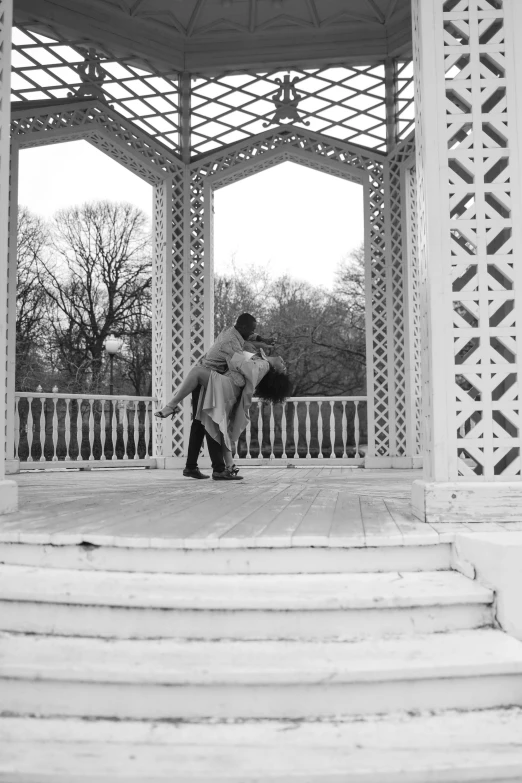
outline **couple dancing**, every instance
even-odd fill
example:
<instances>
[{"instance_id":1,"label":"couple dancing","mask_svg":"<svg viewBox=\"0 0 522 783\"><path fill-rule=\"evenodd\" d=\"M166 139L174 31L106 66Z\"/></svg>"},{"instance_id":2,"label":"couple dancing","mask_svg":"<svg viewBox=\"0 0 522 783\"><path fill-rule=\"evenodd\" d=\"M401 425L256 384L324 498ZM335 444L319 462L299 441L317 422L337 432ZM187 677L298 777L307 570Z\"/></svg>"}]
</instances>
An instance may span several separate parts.
<instances>
[{"instance_id":1,"label":"couple dancing","mask_svg":"<svg viewBox=\"0 0 522 783\"><path fill-rule=\"evenodd\" d=\"M175 395L155 416L161 418L173 417L180 412L179 403L191 393L193 418L190 434L186 466L183 472L184 476L199 479L210 478L198 469L198 458L205 436L211 460L214 480L242 480L233 461L234 446L249 421L249 410L254 394L261 399L272 402L283 402L289 394L291 385L283 359L279 356L267 356L264 351L274 345L275 339L266 339L255 333L257 322L251 314L244 313L238 317L234 327L222 331L211 348L190 371Z\"/></svg>"}]
</instances>

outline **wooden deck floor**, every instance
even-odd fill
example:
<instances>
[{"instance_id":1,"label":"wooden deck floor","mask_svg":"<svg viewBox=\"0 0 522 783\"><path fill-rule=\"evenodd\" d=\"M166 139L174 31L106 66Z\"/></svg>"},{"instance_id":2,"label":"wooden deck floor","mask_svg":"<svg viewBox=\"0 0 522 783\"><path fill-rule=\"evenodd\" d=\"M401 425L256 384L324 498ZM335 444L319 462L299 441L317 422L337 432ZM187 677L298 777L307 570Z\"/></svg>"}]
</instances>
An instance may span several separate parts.
<instances>
[{"instance_id":1,"label":"wooden deck floor","mask_svg":"<svg viewBox=\"0 0 522 783\"><path fill-rule=\"evenodd\" d=\"M47 544L92 542L102 545L195 547L272 546L363 546L391 543L426 544L452 540L456 531L521 529L520 525L483 524L479 525L426 525L412 516L410 505L411 482L421 475L419 471L366 470L350 468L311 467L307 468L244 468L244 481L227 483L186 479L181 472L136 469L114 470L31 472L16 477L20 492L20 511L0 518L0 541Z\"/></svg>"}]
</instances>

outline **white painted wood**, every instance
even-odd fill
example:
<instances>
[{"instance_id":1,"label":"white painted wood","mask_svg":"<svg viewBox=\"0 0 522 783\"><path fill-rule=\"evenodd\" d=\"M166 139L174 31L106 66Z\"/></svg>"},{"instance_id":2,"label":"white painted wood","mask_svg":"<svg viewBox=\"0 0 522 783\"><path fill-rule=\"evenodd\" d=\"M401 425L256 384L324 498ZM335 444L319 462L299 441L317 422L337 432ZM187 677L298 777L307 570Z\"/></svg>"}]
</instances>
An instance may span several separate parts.
<instances>
[{"instance_id":1,"label":"white painted wood","mask_svg":"<svg viewBox=\"0 0 522 783\"><path fill-rule=\"evenodd\" d=\"M57 450L61 428L63 427L66 451L63 462L71 463L64 466L73 469L78 463L95 462L101 465L105 458L94 460L95 423L98 424L101 454L105 455L106 423L110 420L112 443L116 446L118 414L118 405L121 406L124 454L123 459L119 459L120 464L128 459L127 448L129 439L128 424L129 409L123 406L129 405L134 412L133 419L134 428L133 439L136 449L132 466L139 464L153 465L153 459L139 459L137 446L139 438L139 402L145 402L143 417L147 450L151 439L150 427L149 404L154 403L150 397L115 396L111 398L101 395L91 395L87 398L82 395L53 393L45 394L41 393L38 398L41 404L41 413L39 423L39 443L44 445L46 438L46 421L52 404L51 424L52 428L52 458L47 460L43 451L38 462L34 467L41 467L40 463L62 463L62 458L57 455ZM82 431L84 418L82 412L82 403L89 405L87 413L89 452L87 460L81 458ZM77 445L72 443L70 421L71 401L76 401L78 406L76 421L77 434L76 435ZM30 416L27 420L28 440L30 429L32 438L32 397L24 393L17 393L17 399L26 399L30 407ZM20 408L17 404L18 426L16 440L17 453L20 454ZM70 456L71 446L78 454L73 461ZM114 448L111 460L117 461L118 457ZM32 467L23 462L23 470ZM108 412L104 409L108 402ZM65 407L60 406L62 400ZM49 411L45 413L46 405Z\"/></svg>"},{"instance_id":2,"label":"white painted wood","mask_svg":"<svg viewBox=\"0 0 522 783\"><path fill-rule=\"evenodd\" d=\"M112 638L262 639L347 639L432 633L492 625L491 608L493 593L453 572L411 574L305 575L256 576L154 575L38 569L3 565L0 569L0 631Z\"/></svg>"},{"instance_id":3,"label":"white painted wood","mask_svg":"<svg viewBox=\"0 0 522 783\"><path fill-rule=\"evenodd\" d=\"M350 573L404 571L445 570L451 568L451 544L446 543L435 546L409 545L365 548L363 539L332 539L331 547L315 548L294 546L278 548L249 547L240 540L234 539L231 547L225 538L219 540L217 548L187 548L186 542L173 539L133 539L93 533L77 534L73 536L60 535L60 545L50 544L51 536L47 533L26 535L14 533L11 543L0 542L0 555L2 563L54 568L188 574L311 573ZM28 543L16 543L23 537Z\"/></svg>"},{"instance_id":4,"label":"white painted wood","mask_svg":"<svg viewBox=\"0 0 522 783\"><path fill-rule=\"evenodd\" d=\"M65 442L66 450L65 461L71 461L70 450L71 435L70 426L71 418L70 414L71 402L70 398L66 398L65 402L66 406L65 419ZM105 413L103 413L103 419L100 432L102 443L102 455L104 455L105 433ZM104 402L102 404L104 407Z\"/></svg>"},{"instance_id":5,"label":"white painted wood","mask_svg":"<svg viewBox=\"0 0 522 783\"><path fill-rule=\"evenodd\" d=\"M291 779L303 783L330 781L352 783L431 783L435 780L439 783L512 783L522 776L519 745L522 723L520 709L466 713L450 711L437 715L408 715L404 713L367 719L338 717L335 721L305 722L269 721L257 722L156 723L153 730L149 723L137 721L128 722L17 718L0 718L0 739L5 750L0 766L0 775L19 773L12 781L25 781L28 774L35 783L46 783L49 776L60 783L69 782L71 772L83 783L113 780L146 782L171 780L174 769L178 783L202 783L209 780L234 783L252 779L282 783ZM89 758L89 769L85 769L85 753ZM84 769L80 777L76 774L78 769Z\"/></svg>"},{"instance_id":6,"label":"white painted wood","mask_svg":"<svg viewBox=\"0 0 522 783\"><path fill-rule=\"evenodd\" d=\"M406 638L352 642L229 642L221 646L211 642L127 641L19 636L4 636L3 643L3 709L15 714L89 716L131 718L292 718L350 714L372 714L402 709L474 709L522 705L522 644L495 630L475 630Z\"/></svg>"},{"instance_id":7,"label":"white painted wood","mask_svg":"<svg viewBox=\"0 0 522 783\"><path fill-rule=\"evenodd\" d=\"M429 482L418 480L412 484L412 508L415 515L428 523L477 523L522 522L522 482L513 481L483 482Z\"/></svg>"},{"instance_id":8,"label":"white painted wood","mask_svg":"<svg viewBox=\"0 0 522 783\"><path fill-rule=\"evenodd\" d=\"M39 421L40 427L40 445L41 449L40 462L45 462L46 429L47 407L47 402L45 398L40 396L40 417Z\"/></svg>"}]
</instances>

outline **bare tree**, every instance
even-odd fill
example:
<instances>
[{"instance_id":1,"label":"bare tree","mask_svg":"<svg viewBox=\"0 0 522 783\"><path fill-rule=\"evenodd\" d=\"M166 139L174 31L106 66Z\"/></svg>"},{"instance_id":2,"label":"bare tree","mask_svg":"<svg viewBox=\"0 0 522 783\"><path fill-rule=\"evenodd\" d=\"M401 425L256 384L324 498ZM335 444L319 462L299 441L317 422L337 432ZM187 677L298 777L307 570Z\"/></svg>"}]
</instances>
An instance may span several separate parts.
<instances>
[{"instance_id":1,"label":"bare tree","mask_svg":"<svg viewBox=\"0 0 522 783\"><path fill-rule=\"evenodd\" d=\"M357 251L361 257L343 261L339 269L335 292L287 276L271 279L266 270L234 270L232 275L215 277L215 331L233 323L234 316L243 310L251 310L265 331L279 333L279 348L285 357L294 386L293 394L297 396L320 395L348 395L361 393L365 387L364 278L363 251Z\"/></svg>"},{"instance_id":2,"label":"bare tree","mask_svg":"<svg viewBox=\"0 0 522 783\"><path fill-rule=\"evenodd\" d=\"M47 227L43 220L29 211L26 207L20 206L18 211L17 234L16 324L16 387L21 390L33 389L47 369L42 350L47 332L45 321L46 309L46 294L40 283L38 273L38 265L42 258L49 239Z\"/></svg>"},{"instance_id":3,"label":"bare tree","mask_svg":"<svg viewBox=\"0 0 522 783\"><path fill-rule=\"evenodd\" d=\"M142 318L144 296L151 286L150 238L145 214L130 204L101 201L59 211L55 217L51 229L51 249L50 258L39 260L39 279L48 301L48 319L52 334L52 345L56 359L69 388L99 390L104 374L104 341L109 334L122 335L129 323Z\"/></svg>"}]
</instances>

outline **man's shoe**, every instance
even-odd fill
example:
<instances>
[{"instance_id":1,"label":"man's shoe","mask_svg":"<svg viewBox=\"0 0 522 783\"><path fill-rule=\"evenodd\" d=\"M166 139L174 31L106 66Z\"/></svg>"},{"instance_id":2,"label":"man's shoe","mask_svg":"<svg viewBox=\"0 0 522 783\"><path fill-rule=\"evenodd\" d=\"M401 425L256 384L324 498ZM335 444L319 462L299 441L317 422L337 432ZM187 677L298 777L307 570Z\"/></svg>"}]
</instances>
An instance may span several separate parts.
<instances>
[{"instance_id":1,"label":"man's shoe","mask_svg":"<svg viewBox=\"0 0 522 783\"><path fill-rule=\"evenodd\" d=\"M189 469L185 468L183 471L183 475L186 477L189 477L197 479L207 479L211 477L205 474L204 474L198 469Z\"/></svg>"},{"instance_id":2,"label":"man's shoe","mask_svg":"<svg viewBox=\"0 0 522 783\"><path fill-rule=\"evenodd\" d=\"M233 467L227 468L222 472L213 471L212 476L213 480L242 480L244 477L237 475L237 468Z\"/></svg>"}]
</instances>

